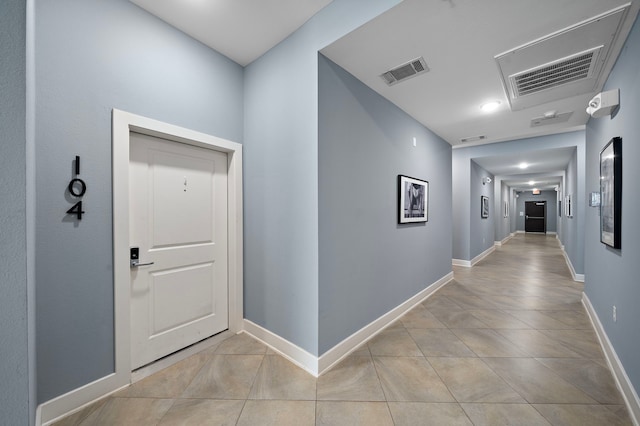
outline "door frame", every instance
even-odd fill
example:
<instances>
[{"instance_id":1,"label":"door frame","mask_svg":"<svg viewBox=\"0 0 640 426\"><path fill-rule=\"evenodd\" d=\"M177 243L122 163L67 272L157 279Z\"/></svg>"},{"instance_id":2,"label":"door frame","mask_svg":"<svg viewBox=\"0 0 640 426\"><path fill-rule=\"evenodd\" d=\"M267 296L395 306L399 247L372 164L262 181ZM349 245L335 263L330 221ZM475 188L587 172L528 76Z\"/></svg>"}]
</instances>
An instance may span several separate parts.
<instances>
[{"instance_id":1,"label":"door frame","mask_svg":"<svg viewBox=\"0 0 640 426\"><path fill-rule=\"evenodd\" d=\"M243 222L242 189L242 145L238 143L122 111L114 108L112 112L113 222L114 311L115 333L115 371L116 381L121 386L131 383L130 324L129 207L129 164L130 132L132 131L198 147L227 153L228 173L227 193L228 197L228 315L229 331L236 333L242 329L243 315Z\"/></svg>"}]
</instances>

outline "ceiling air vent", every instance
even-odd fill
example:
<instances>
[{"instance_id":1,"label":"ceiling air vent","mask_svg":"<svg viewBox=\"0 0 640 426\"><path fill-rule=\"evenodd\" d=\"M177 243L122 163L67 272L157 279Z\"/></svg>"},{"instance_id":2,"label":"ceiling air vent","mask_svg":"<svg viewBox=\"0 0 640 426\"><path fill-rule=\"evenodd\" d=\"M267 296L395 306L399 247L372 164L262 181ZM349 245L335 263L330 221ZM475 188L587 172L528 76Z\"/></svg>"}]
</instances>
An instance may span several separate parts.
<instances>
[{"instance_id":1,"label":"ceiling air vent","mask_svg":"<svg viewBox=\"0 0 640 426\"><path fill-rule=\"evenodd\" d=\"M411 61L387 71L380 76L389 86L393 85L429 71L429 69L423 57L419 57Z\"/></svg>"},{"instance_id":2,"label":"ceiling air vent","mask_svg":"<svg viewBox=\"0 0 640 426\"><path fill-rule=\"evenodd\" d=\"M572 82L592 77L594 68L600 53L602 46L564 58L558 60L545 65L510 76L509 80L512 86L515 97L531 94Z\"/></svg>"},{"instance_id":3,"label":"ceiling air vent","mask_svg":"<svg viewBox=\"0 0 640 426\"><path fill-rule=\"evenodd\" d=\"M479 136L474 136L463 138L459 139L462 143L466 143L480 141L486 139L486 135L477 135Z\"/></svg>"},{"instance_id":4,"label":"ceiling air vent","mask_svg":"<svg viewBox=\"0 0 640 426\"><path fill-rule=\"evenodd\" d=\"M612 46L617 45L630 6L627 4L619 7L510 50L495 57L503 84L511 109L515 111L545 104L553 101L596 92L600 90L617 55Z\"/></svg>"}]
</instances>

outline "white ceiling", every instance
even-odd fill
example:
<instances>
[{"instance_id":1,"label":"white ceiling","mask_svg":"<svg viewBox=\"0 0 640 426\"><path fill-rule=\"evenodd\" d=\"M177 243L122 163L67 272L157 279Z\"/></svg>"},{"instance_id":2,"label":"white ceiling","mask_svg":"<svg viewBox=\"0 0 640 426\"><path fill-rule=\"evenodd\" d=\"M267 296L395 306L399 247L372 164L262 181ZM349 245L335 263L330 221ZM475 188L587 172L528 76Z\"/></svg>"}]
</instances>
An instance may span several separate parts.
<instances>
[{"instance_id":1,"label":"white ceiling","mask_svg":"<svg viewBox=\"0 0 640 426\"><path fill-rule=\"evenodd\" d=\"M484 143L488 143L581 129L589 119L585 111L588 102L602 87L598 87L593 92L556 101L518 111L511 111L494 57L508 51L589 19L627 3L625 0L538 0L534 1L474 0L405 0L398 5L322 50L325 55L374 90L391 101L454 146L461 144L460 139L485 134ZM420 56L424 57L430 71L422 75L389 87L379 76L386 71ZM531 120L550 111L573 112L569 122L531 128ZM497 100L502 103L496 112L488 114L480 110L480 105L490 100ZM613 59L600 82L603 83L612 65ZM614 60L623 41L618 39ZM632 21L627 21L625 39ZM634 14L638 5L636 0Z\"/></svg>"},{"instance_id":2,"label":"white ceiling","mask_svg":"<svg viewBox=\"0 0 640 426\"><path fill-rule=\"evenodd\" d=\"M303 25L306 21L333 0L129 0L168 23L226 56L243 66L252 62Z\"/></svg>"},{"instance_id":3,"label":"white ceiling","mask_svg":"<svg viewBox=\"0 0 640 426\"><path fill-rule=\"evenodd\" d=\"M322 53L399 107L455 147L497 142L584 129L588 116L585 111L587 103L600 88L612 66L640 7L640 0L546 0L526 1L488 0L403 0L400 4L323 49ZM593 92L566 98L517 111L511 111L496 64L495 56L595 17L625 4L631 5L626 19L621 26L621 37L613 42L613 56L605 63L603 75ZM139 6L240 64L247 65L284 39L333 0L130 0ZM494 175L509 175L508 167L523 161L542 165L529 168L526 176L513 175L512 185L521 185L524 178L556 175L548 184L551 188L559 182L558 170L563 170L569 160L568 151L531 153L525 158L498 157L475 160ZM381 80L380 75L390 69L420 56L424 57L431 71L390 87ZM568 122L531 128L531 120L551 111L573 112ZM489 99L502 101L499 109L491 114L483 113L478 107ZM483 141L461 144L460 138L485 135Z\"/></svg>"},{"instance_id":4,"label":"white ceiling","mask_svg":"<svg viewBox=\"0 0 640 426\"><path fill-rule=\"evenodd\" d=\"M533 188L544 189L551 189L561 184L562 173L576 151L575 147L540 150L517 154L476 158L473 159L476 163L496 176L502 176L505 183L512 188L519 190L529 190ZM519 169L520 163L527 163L527 169ZM534 181L534 185L529 185L530 181Z\"/></svg>"}]
</instances>

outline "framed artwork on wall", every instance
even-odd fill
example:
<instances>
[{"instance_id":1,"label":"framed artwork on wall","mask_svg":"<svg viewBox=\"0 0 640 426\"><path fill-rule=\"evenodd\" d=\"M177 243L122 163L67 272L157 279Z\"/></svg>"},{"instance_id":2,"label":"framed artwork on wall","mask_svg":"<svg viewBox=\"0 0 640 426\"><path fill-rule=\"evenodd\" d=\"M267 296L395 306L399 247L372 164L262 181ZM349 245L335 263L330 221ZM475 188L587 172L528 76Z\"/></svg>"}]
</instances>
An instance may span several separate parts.
<instances>
[{"instance_id":1,"label":"framed artwork on wall","mask_svg":"<svg viewBox=\"0 0 640 426\"><path fill-rule=\"evenodd\" d=\"M429 185L428 181L418 179L402 175L398 175L398 192L399 196L398 209L398 223L402 224L407 223L428 222L428 199Z\"/></svg>"},{"instance_id":2,"label":"framed artwork on wall","mask_svg":"<svg viewBox=\"0 0 640 426\"><path fill-rule=\"evenodd\" d=\"M570 194L569 194L565 196L565 216L569 218L571 218L573 217L572 206L572 198Z\"/></svg>"},{"instance_id":3,"label":"framed artwork on wall","mask_svg":"<svg viewBox=\"0 0 640 426\"><path fill-rule=\"evenodd\" d=\"M614 137L605 146L600 154L600 238L602 243L609 246L617 249L621 249L621 209L622 187L622 139L619 137Z\"/></svg>"},{"instance_id":4,"label":"framed artwork on wall","mask_svg":"<svg viewBox=\"0 0 640 426\"><path fill-rule=\"evenodd\" d=\"M489 197L485 196L481 196L481 218L488 218L489 216Z\"/></svg>"}]
</instances>

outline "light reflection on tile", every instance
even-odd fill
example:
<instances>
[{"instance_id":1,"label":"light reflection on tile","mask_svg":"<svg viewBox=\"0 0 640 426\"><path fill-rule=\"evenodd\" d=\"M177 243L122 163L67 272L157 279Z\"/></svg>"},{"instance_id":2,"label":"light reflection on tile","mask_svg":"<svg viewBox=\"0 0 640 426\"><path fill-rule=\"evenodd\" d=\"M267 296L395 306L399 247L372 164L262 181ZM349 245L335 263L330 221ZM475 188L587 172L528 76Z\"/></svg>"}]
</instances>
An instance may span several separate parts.
<instances>
[{"instance_id":1,"label":"light reflection on tile","mask_svg":"<svg viewBox=\"0 0 640 426\"><path fill-rule=\"evenodd\" d=\"M134 426L155 426L170 408L173 403L172 399L132 398L111 398L102 408L97 416L93 420L90 415L82 424Z\"/></svg>"},{"instance_id":2,"label":"light reflection on tile","mask_svg":"<svg viewBox=\"0 0 640 426\"><path fill-rule=\"evenodd\" d=\"M632 426L632 423L627 416L620 417L617 413L612 411L601 405L581 405L559 404L535 404L534 407L555 426L594 425L621 426Z\"/></svg>"},{"instance_id":3,"label":"light reflection on tile","mask_svg":"<svg viewBox=\"0 0 640 426\"><path fill-rule=\"evenodd\" d=\"M591 360L585 359L536 359L541 363L552 370L565 380L577 387L602 404L624 404L624 401L618 390L613 377L609 369Z\"/></svg>"},{"instance_id":4,"label":"light reflection on tile","mask_svg":"<svg viewBox=\"0 0 640 426\"><path fill-rule=\"evenodd\" d=\"M288 401L266 400L247 400L237 423L237 426L313 426L315 425L315 401Z\"/></svg>"},{"instance_id":5,"label":"light reflection on tile","mask_svg":"<svg viewBox=\"0 0 640 426\"><path fill-rule=\"evenodd\" d=\"M479 358L428 358L430 363L458 402L482 402L505 403L525 403L526 401L495 373Z\"/></svg>"},{"instance_id":6,"label":"light reflection on tile","mask_svg":"<svg viewBox=\"0 0 640 426\"><path fill-rule=\"evenodd\" d=\"M199 426L207 424L222 426L232 426L236 424L244 405L244 400L221 400L199 399L182 399L176 401L162 419L158 426Z\"/></svg>"},{"instance_id":7,"label":"light reflection on tile","mask_svg":"<svg viewBox=\"0 0 640 426\"><path fill-rule=\"evenodd\" d=\"M202 369L183 393L182 398L239 399L246 399L248 396L263 357L259 355L213 355L210 360Z\"/></svg>"},{"instance_id":8,"label":"light reflection on tile","mask_svg":"<svg viewBox=\"0 0 640 426\"><path fill-rule=\"evenodd\" d=\"M387 404L383 402L349 402L319 401L317 405L316 426L362 425L389 426L394 426Z\"/></svg>"},{"instance_id":9,"label":"light reflection on tile","mask_svg":"<svg viewBox=\"0 0 640 426\"><path fill-rule=\"evenodd\" d=\"M264 358L254 382L253 386L249 395L249 399L268 399L291 400L316 400L316 379L305 371L295 365L281 356L275 355L267 355Z\"/></svg>"},{"instance_id":10,"label":"light reflection on tile","mask_svg":"<svg viewBox=\"0 0 640 426\"><path fill-rule=\"evenodd\" d=\"M374 357L374 361L387 401L451 402L455 401L442 381L424 358L412 357Z\"/></svg>"},{"instance_id":11,"label":"light reflection on tile","mask_svg":"<svg viewBox=\"0 0 640 426\"><path fill-rule=\"evenodd\" d=\"M560 377L535 359L529 358L485 358L484 361L515 390L530 403L571 403L592 404L596 402L586 394Z\"/></svg>"},{"instance_id":12,"label":"light reflection on tile","mask_svg":"<svg viewBox=\"0 0 640 426\"><path fill-rule=\"evenodd\" d=\"M395 426L414 426L418 425L423 426L473 426L471 422L458 403L428 403L406 402L388 402Z\"/></svg>"},{"instance_id":13,"label":"light reflection on tile","mask_svg":"<svg viewBox=\"0 0 640 426\"><path fill-rule=\"evenodd\" d=\"M350 356L329 371L322 375L317 380L317 400L368 401L384 401L385 397L375 369L373 361L371 357Z\"/></svg>"},{"instance_id":14,"label":"light reflection on tile","mask_svg":"<svg viewBox=\"0 0 640 426\"><path fill-rule=\"evenodd\" d=\"M496 426L500 425L537 426L550 426L551 424L538 412L530 405L526 404L477 404L463 403L461 405L475 426Z\"/></svg>"},{"instance_id":15,"label":"light reflection on tile","mask_svg":"<svg viewBox=\"0 0 640 426\"><path fill-rule=\"evenodd\" d=\"M408 331L424 355L428 357L476 357L475 353L471 350L453 333L447 329L409 329Z\"/></svg>"},{"instance_id":16,"label":"light reflection on tile","mask_svg":"<svg viewBox=\"0 0 640 426\"><path fill-rule=\"evenodd\" d=\"M493 329L453 329L452 332L461 340L476 354L481 357L524 357L528 355Z\"/></svg>"},{"instance_id":17,"label":"light reflection on tile","mask_svg":"<svg viewBox=\"0 0 640 426\"><path fill-rule=\"evenodd\" d=\"M384 331L372 339L368 344L369 350L373 356L424 356L405 328L399 328Z\"/></svg>"}]
</instances>

